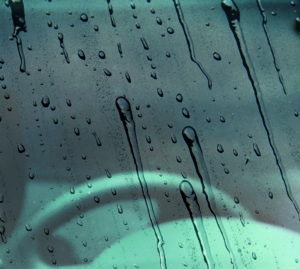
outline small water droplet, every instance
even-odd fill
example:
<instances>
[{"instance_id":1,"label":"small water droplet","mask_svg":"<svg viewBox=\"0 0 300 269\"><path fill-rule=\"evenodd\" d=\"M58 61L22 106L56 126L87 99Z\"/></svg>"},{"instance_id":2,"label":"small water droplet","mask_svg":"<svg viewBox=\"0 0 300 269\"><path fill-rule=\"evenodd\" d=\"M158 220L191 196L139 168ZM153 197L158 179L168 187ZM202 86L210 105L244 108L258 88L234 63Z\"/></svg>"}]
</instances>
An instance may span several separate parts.
<instances>
[{"instance_id":1,"label":"small water droplet","mask_svg":"<svg viewBox=\"0 0 300 269\"><path fill-rule=\"evenodd\" d=\"M225 123L226 120L225 119L223 116L220 116L220 122Z\"/></svg>"},{"instance_id":2,"label":"small water droplet","mask_svg":"<svg viewBox=\"0 0 300 269\"><path fill-rule=\"evenodd\" d=\"M160 17L156 17L156 21L158 25L162 25L162 21Z\"/></svg>"},{"instance_id":3,"label":"small water droplet","mask_svg":"<svg viewBox=\"0 0 300 269\"><path fill-rule=\"evenodd\" d=\"M257 258L257 257L255 252L252 252L252 257L255 261Z\"/></svg>"},{"instance_id":4,"label":"small water droplet","mask_svg":"<svg viewBox=\"0 0 300 269\"><path fill-rule=\"evenodd\" d=\"M28 231L32 231L32 228L30 224L25 224L25 229Z\"/></svg>"},{"instance_id":5,"label":"small water droplet","mask_svg":"<svg viewBox=\"0 0 300 269\"><path fill-rule=\"evenodd\" d=\"M98 203L100 202L100 198L98 196L94 196L94 200L97 204Z\"/></svg>"},{"instance_id":6,"label":"small water droplet","mask_svg":"<svg viewBox=\"0 0 300 269\"><path fill-rule=\"evenodd\" d=\"M174 34L174 29L172 27L168 27L167 30L168 33L170 34Z\"/></svg>"},{"instance_id":7,"label":"small water droplet","mask_svg":"<svg viewBox=\"0 0 300 269\"><path fill-rule=\"evenodd\" d=\"M187 118L190 118L190 115L188 109L184 107L183 109L182 107L182 115Z\"/></svg>"},{"instance_id":8,"label":"small water droplet","mask_svg":"<svg viewBox=\"0 0 300 269\"><path fill-rule=\"evenodd\" d=\"M98 25L94 25L93 30L94 28L94 31L98 32L99 30L99 26Z\"/></svg>"},{"instance_id":9,"label":"small water droplet","mask_svg":"<svg viewBox=\"0 0 300 269\"><path fill-rule=\"evenodd\" d=\"M79 136L80 135L80 131L79 128L74 128L74 134L75 132L76 136Z\"/></svg>"},{"instance_id":10,"label":"small water droplet","mask_svg":"<svg viewBox=\"0 0 300 269\"><path fill-rule=\"evenodd\" d=\"M128 72L126 72L125 74L126 80L129 82L127 83L131 83L131 78Z\"/></svg>"},{"instance_id":11,"label":"small water droplet","mask_svg":"<svg viewBox=\"0 0 300 269\"><path fill-rule=\"evenodd\" d=\"M49 235L50 233L49 228L45 227L44 230L45 235Z\"/></svg>"},{"instance_id":12,"label":"small water droplet","mask_svg":"<svg viewBox=\"0 0 300 269\"><path fill-rule=\"evenodd\" d=\"M219 153L223 153L224 151L223 146L221 144L217 144L217 150Z\"/></svg>"},{"instance_id":13,"label":"small water droplet","mask_svg":"<svg viewBox=\"0 0 300 269\"><path fill-rule=\"evenodd\" d=\"M47 95L43 97L42 98L41 103L43 106L44 107L48 107L50 104L50 100L48 96Z\"/></svg>"},{"instance_id":14,"label":"small water droplet","mask_svg":"<svg viewBox=\"0 0 300 269\"><path fill-rule=\"evenodd\" d=\"M118 209L118 213L121 214L123 213L123 209L121 205L119 203L117 206Z\"/></svg>"},{"instance_id":15,"label":"small water droplet","mask_svg":"<svg viewBox=\"0 0 300 269\"><path fill-rule=\"evenodd\" d=\"M110 77L112 75L111 71L106 68L103 68L103 70L106 76Z\"/></svg>"},{"instance_id":16,"label":"small water droplet","mask_svg":"<svg viewBox=\"0 0 300 269\"><path fill-rule=\"evenodd\" d=\"M47 248L50 253L53 253L54 251L54 247L52 246L48 246L48 248Z\"/></svg>"},{"instance_id":17,"label":"small water droplet","mask_svg":"<svg viewBox=\"0 0 300 269\"><path fill-rule=\"evenodd\" d=\"M234 198L234 202L237 204L239 204L239 198L235 196Z\"/></svg>"},{"instance_id":18,"label":"small water droplet","mask_svg":"<svg viewBox=\"0 0 300 269\"><path fill-rule=\"evenodd\" d=\"M164 93L163 95L163 90L161 88L157 88L157 92L160 97L163 97Z\"/></svg>"},{"instance_id":19,"label":"small water droplet","mask_svg":"<svg viewBox=\"0 0 300 269\"><path fill-rule=\"evenodd\" d=\"M213 52L213 58L218 61L222 60L221 59L221 55L217 52Z\"/></svg>"},{"instance_id":20,"label":"small water droplet","mask_svg":"<svg viewBox=\"0 0 300 269\"><path fill-rule=\"evenodd\" d=\"M101 50L100 50L98 54L99 58L104 59L106 58L105 52Z\"/></svg>"},{"instance_id":21,"label":"small water droplet","mask_svg":"<svg viewBox=\"0 0 300 269\"><path fill-rule=\"evenodd\" d=\"M176 100L181 103L183 101L183 97L182 94L178 93L176 96Z\"/></svg>"},{"instance_id":22,"label":"small water droplet","mask_svg":"<svg viewBox=\"0 0 300 269\"><path fill-rule=\"evenodd\" d=\"M70 190L71 195L72 194L75 194L75 190L73 186Z\"/></svg>"},{"instance_id":23,"label":"small water droplet","mask_svg":"<svg viewBox=\"0 0 300 269\"><path fill-rule=\"evenodd\" d=\"M253 143L253 149L257 156L260 157L261 155L260 149L259 148L257 144L255 143Z\"/></svg>"},{"instance_id":24,"label":"small water droplet","mask_svg":"<svg viewBox=\"0 0 300 269\"><path fill-rule=\"evenodd\" d=\"M80 20L84 22L87 22L88 20L88 15L86 13L82 13L80 16Z\"/></svg>"},{"instance_id":25,"label":"small water droplet","mask_svg":"<svg viewBox=\"0 0 300 269\"><path fill-rule=\"evenodd\" d=\"M140 38L140 39L145 50L149 50L149 46L145 38L143 37Z\"/></svg>"},{"instance_id":26,"label":"small water droplet","mask_svg":"<svg viewBox=\"0 0 300 269\"><path fill-rule=\"evenodd\" d=\"M78 52L78 57L83 60L85 60L86 56L85 58L85 54L83 50L81 49L79 49Z\"/></svg>"},{"instance_id":27,"label":"small water droplet","mask_svg":"<svg viewBox=\"0 0 300 269\"><path fill-rule=\"evenodd\" d=\"M25 152L25 148L23 144L18 144L17 147L19 153L24 153Z\"/></svg>"},{"instance_id":28,"label":"small water droplet","mask_svg":"<svg viewBox=\"0 0 300 269\"><path fill-rule=\"evenodd\" d=\"M269 198L272 199L273 199L273 193L270 191L268 194Z\"/></svg>"}]
</instances>

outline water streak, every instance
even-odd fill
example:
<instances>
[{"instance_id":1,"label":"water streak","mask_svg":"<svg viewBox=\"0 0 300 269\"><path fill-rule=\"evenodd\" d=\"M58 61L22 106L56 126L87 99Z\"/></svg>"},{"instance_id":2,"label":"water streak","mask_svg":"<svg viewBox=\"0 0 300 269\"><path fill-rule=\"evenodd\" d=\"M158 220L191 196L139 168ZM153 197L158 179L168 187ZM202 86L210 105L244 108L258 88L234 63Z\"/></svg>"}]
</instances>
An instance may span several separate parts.
<instances>
[{"instance_id":1,"label":"water streak","mask_svg":"<svg viewBox=\"0 0 300 269\"><path fill-rule=\"evenodd\" d=\"M218 216L216 208L215 200L213 194L211 190L211 184L210 179L206 165L204 159L203 154L197 135L193 127L188 127L183 128L182 134L185 141L189 149L196 171L200 179L202 187L202 191L205 196L208 207L215 220L219 230L223 238L226 250L227 250L230 256L231 263L233 264L233 268L237 268L233 254L230 248L229 241L226 234L221 221Z\"/></svg>"},{"instance_id":2,"label":"water streak","mask_svg":"<svg viewBox=\"0 0 300 269\"><path fill-rule=\"evenodd\" d=\"M228 19L229 25L233 34L237 44L243 64L247 72L248 77L251 83L254 93L260 116L262 120L263 125L266 132L269 144L271 148L278 168L285 187L286 192L288 197L292 203L297 213L299 219L300 221L300 211L299 206L297 202L293 196L286 174L284 167L281 160L279 152L276 146L270 126L268 118L264 104L260 87L259 83L257 79L254 67L250 58L240 23L240 12L236 3L232 0L223 0L221 5Z\"/></svg>"},{"instance_id":3,"label":"water streak","mask_svg":"<svg viewBox=\"0 0 300 269\"><path fill-rule=\"evenodd\" d=\"M136 169L137 175L140 185L142 193L144 199L151 224L157 240L157 249L159 254L160 260L160 265L161 269L165 269L167 268L165 255L163 247L164 241L161 233L159 227L149 193L147 183L144 177L143 168L136 135L135 124L132 114L131 106L128 100L124 97L118 97L116 100L116 104L118 111L120 115L120 118L123 123L127 138L129 144Z\"/></svg>"},{"instance_id":4,"label":"water streak","mask_svg":"<svg viewBox=\"0 0 300 269\"><path fill-rule=\"evenodd\" d=\"M280 82L285 95L287 94L286 89L283 80L283 78L280 72L280 68L277 61L275 54L275 51L272 45L269 34L268 33L267 23L267 19L264 8L263 7L260 0L256 0L256 1L262 17L263 19L262 24L266 38L273 58L273 62L278 75L278 78Z\"/></svg>"},{"instance_id":5,"label":"water streak","mask_svg":"<svg viewBox=\"0 0 300 269\"><path fill-rule=\"evenodd\" d=\"M187 207L190 217L192 221L195 232L200 245L203 257L208 269L210 268L214 268L215 267L215 263L212 257L209 244L207 237L207 235L203 224L201 211L200 206L198 202L197 197L194 190L192 185L188 181L184 180L180 183L180 187L179 185L181 195L186 207Z\"/></svg>"},{"instance_id":6,"label":"water streak","mask_svg":"<svg viewBox=\"0 0 300 269\"><path fill-rule=\"evenodd\" d=\"M206 78L208 82L208 86L210 90L212 87L212 81L209 75L200 62L196 57L195 54L193 42L191 36L189 32L188 26L185 21L183 12L181 8L180 1L178 0L173 0L174 6L175 7L179 22L183 30L188 47L189 52L191 61L195 63L204 75Z\"/></svg>"}]
</instances>

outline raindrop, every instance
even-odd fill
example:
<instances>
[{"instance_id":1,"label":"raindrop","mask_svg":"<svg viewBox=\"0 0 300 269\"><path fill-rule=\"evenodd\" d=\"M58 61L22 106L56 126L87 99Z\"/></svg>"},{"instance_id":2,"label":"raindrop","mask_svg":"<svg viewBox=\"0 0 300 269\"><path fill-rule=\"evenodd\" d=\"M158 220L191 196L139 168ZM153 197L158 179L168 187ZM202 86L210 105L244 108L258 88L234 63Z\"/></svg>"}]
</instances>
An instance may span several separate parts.
<instances>
[{"instance_id":1,"label":"raindrop","mask_svg":"<svg viewBox=\"0 0 300 269\"><path fill-rule=\"evenodd\" d=\"M168 27L167 30L168 33L170 34L174 34L174 29L172 27Z\"/></svg>"},{"instance_id":2,"label":"raindrop","mask_svg":"<svg viewBox=\"0 0 300 269\"><path fill-rule=\"evenodd\" d=\"M296 5L295 1L290 1L290 5L294 7Z\"/></svg>"},{"instance_id":3,"label":"raindrop","mask_svg":"<svg viewBox=\"0 0 300 269\"><path fill-rule=\"evenodd\" d=\"M220 116L220 122L225 123L226 120L225 119L223 116Z\"/></svg>"},{"instance_id":4,"label":"raindrop","mask_svg":"<svg viewBox=\"0 0 300 269\"><path fill-rule=\"evenodd\" d=\"M221 59L221 55L217 52L214 52L213 54L213 58L218 61L222 60Z\"/></svg>"},{"instance_id":5,"label":"raindrop","mask_svg":"<svg viewBox=\"0 0 300 269\"><path fill-rule=\"evenodd\" d=\"M162 25L162 21L160 17L156 17L156 21L158 25Z\"/></svg>"},{"instance_id":6,"label":"raindrop","mask_svg":"<svg viewBox=\"0 0 300 269\"><path fill-rule=\"evenodd\" d=\"M79 136L80 135L80 131L79 128L74 128L74 134L75 132L76 136Z\"/></svg>"},{"instance_id":7,"label":"raindrop","mask_svg":"<svg viewBox=\"0 0 300 269\"><path fill-rule=\"evenodd\" d=\"M257 257L255 252L252 252L252 257L255 261L257 258Z\"/></svg>"},{"instance_id":8,"label":"raindrop","mask_svg":"<svg viewBox=\"0 0 300 269\"><path fill-rule=\"evenodd\" d=\"M48 246L48 248L47 248L50 253L53 253L54 251L54 247L52 246Z\"/></svg>"},{"instance_id":9,"label":"raindrop","mask_svg":"<svg viewBox=\"0 0 300 269\"><path fill-rule=\"evenodd\" d=\"M140 39L145 50L149 50L149 46L145 38L143 37L140 38Z\"/></svg>"},{"instance_id":10,"label":"raindrop","mask_svg":"<svg viewBox=\"0 0 300 269\"><path fill-rule=\"evenodd\" d=\"M25 224L25 229L28 231L32 231L32 229L31 225L27 224Z\"/></svg>"},{"instance_id":11,"label":"raindrop","mask_svg":"<svg viewBox=\"0 0 300 269\"><path fill-rule=\"evenodd\" d=\"M98 32L99 30L99 29L98 25L94 25L93 30L94 28L94 31Z\"/></svg>"},{"instance_id":12,"label":"raindrop","mask_svg":"<svg viewBox=\"0 0 300 269\"><path fill-rule=\"evenodd\" d=\"M100 139L95 131L92 132L92 133L95 138L97 146L99 146L99 148L102 144L100 140Z\"/></svg>"},{"instance_id":13,"label":"raindrop","mask_svg":"<svg viewBox=\"0 0 300 269\"><path fill-rule=\"evenodd\" d=\"M271 199L273 199L273 193L271 191L268 193L268 197Z\"/></svg>"},{"instance_id":14,"label":"raindrop","mask_svg":"<svg viewBox=\"0 0 300 269\"><path fill-rule=\"evenodd\" d=\"M25 152L25 148L23 144L18 144L17 147L19 153L24 153Z\"/></svg>"},{"instance_id":15,"label":"raindrop","mask_svg":"<svg viewBox=\"0 0 300 269\"><path fill-rule=\"evenodd\" d=\"M131 78L128 72L126 72L125 74L126 80L129 82L127 83L131 83Z\"/></svg>"},{"instance_id":16,"label":"raindrop","mask_svg":"<svg viewBox=\"0 0 300 269\"><path fill-rule=\"evenodd\" d=\"M237 204L239 204L239 198L235 196L234 198L234 202Z\"/></svg>"},{"instance_id":17,"label":"raindrop","mask_svg":"<svg viewBox=\"0 0 300 269\"><path fill-rule=\"evenodd\" d=\"M161 88L157 88L157 92L160 97L163 97L164 93L163 95L163 90Z\"/></svg>"},{"instance_id":18,"label":"raindrop","mask_svg":"<svg viewBox=\"0 0 300 269\"><path fill-rule=\"evenodd\" d=\"M234 156L238 156L238 153L236 149L233 149L233 154Z\"/></svg>"},{"instance_id":19,"label":"raindrop","mask_svg":"<svg viewBox=\"0 0 300 269\"><path fill-rule=\"evenodd\" d=\"M172 143L175 143L173 144L177 143L177 139L175 135L172 135L171 138Z\"/></svg>"},{"instance_id":20,"label":"raindrop","mask_svg":"<svg viewBox=\"0 0 300 269\"><path fill-rule=\"evenodd\" d=\"M88 20L88 15L86 13L82 13L80 16L80 20L84 22L87 22Z\"/></svg>"},{"instance_id":21,"label":"raindrop","mask_svg":"<svg viewBox=\"0 0 300 269\"><path fill-rule=\"evenodd\" d=\"M29 173L29 179L33 180L35 176L33 172L31 170Z\"/></svg>"},{"instance_id":22,"label":"raindrop","mask_svg":"<svg viewBox=\"0 0 300 269\"><path fill-rule=\"evenodd\" d=\"M75 194L75 190L73 186L70 190L71 195L72 194Z\"/></svg>"},{"instance_id":23,"label":"raindrop","mask_svg":"<svg viewBox=\"0 0 300 269\"><path fill-rule=\"evenodd\" d=\"M98 56L99 54L99 58L104 59L106 58L106 56L104 52L105 51L100 50Z\"/></svg>"},{"instance_id":24,"label":"raindrop","mask_svg":"<svg viewBox=\"0 0 300 269\"><path fill-rule=\"evenodd\" d=\"M151 72L150 76L154 79L156 80L157 79L157 75L156 72Z\"/></svg>"},{"instance_id":25,"label":"raindrop","mask_svg":"<svg viewBox=\"0 0 300 269\"><path fill-rule=\"evenodd\" d=\"M83 60L85 60L85 54L83 50L81 49L79 49L78 52L78 57Z\"/></svg>"},{"instance_id":26,"label":"raindrop","mask_svg":"<svg viewBox=\"0 0 300 269\"><path fill-rule=\"evenodd\" d=\"M123 209L121 205L118 204L117 206L118 210L118 213L121 214L123 213Z\"/></svg>"},{"instance_id":27,"label":"raindrop","mask_svg":"<svg viewBox=\"0 0 300 269\"><path fill-rule=\"evenodd\" d=\"M106 174L108 178L111 178L112 176L109 170L107 169L105 169Z\"/></svg>"},{"instance_id":28,"label":"raindrop","mask_svg":"<svg viewBox=\"0 0 300 269\"><path fill-rule=\"evenodd\" d=\"M100 202L100 198L98 196L94 196L94 200L97 204L98 203Z\"/></svg>"},{"instance_id":29,"label":"raindrop","mask_svg":"<svg viewBox=\"0 0 300 269\"><path fill-rule=\"evenodd\" d=\"M67 106L71 107L72 103L71 105L71 100L70 99L66 99L66 102Z\"/></svg>"},{"instance_id":30,"label":"raindrop","mask_svg":"<svg viewBox=\"0 0 300 269\"><path fill-rule=\"evenodd\" d=\"M182 94L178 93L176 96L176 100L179 102L182 102L183 101L183 97Z\"/></svg>"},{"instance_id":31,"label":"raindrop","mask_svg":"<svg viewBox=\"0 0 300 269\"><path fill-rule=\"evenodd\" d=\"M257 156L260 157L261 155L260 149L259 148L257 144L255 143L253 143L253 149Z\"/></svg>"},{"instance_id":32,"label":"raindrop","mask_svg":"<svg viewBox=\"0 0 300 269\"><path fill-rule=\"evenodd\" d=\"M182 115L187 118L190 118L190 115L188 109L184 107L183 109L182 107Z\"/></svg>"},{"instance_id":33,"label":"raindrop","mask_svg":"<svg viewBox=\"0 0 300 269\"><path fill-rule=\"evenodd\" d=\"M47 95L43 97L42 98L41 103L43 106L44 107L48 107L50 104L50 100L48 96Z\"/></svg>"},{"instance_id":34,"label":"raindrop","mask_svg":"<svg viewBox=\"0 0 300 269\"><path fill-rule=\"evenodd\" d=\"M52 21L50 20L48 20L47 25L48 23L48 27L52 27Z\"/></svg>"},{"instance_id":35,"label":"raindrop","mask_svg":"<svg viewBox=\"0 0 300 269\"><path fill-rule=\"evenodd\" d=\"M49 228L44 228L44 231L45 235L49 235L50 233Z\"/></svg>"},{"instance_id":36,"label":"raindrop","mask_svg":"<svg viewBox=\"0 0 300 269\"><path fill-rule=\"evenodd\" d=\"M221 144L217 144L217 150L219 153L223 153L224 151L223 146Z\"/></svg>"},{"instance_id":37,"label":"raindrop","mask_svg":"<svg viewBox=\"0 0 300 269\"><path fill-rule=\"evenodd\" d=\"M135 9L136 7L135 3L131 2L130 6L131 6L132 9Z\"/></svg>"},{"instance_id":38,"label":"raindrop","mask_svg":"<svg viewBox=\"0 0 300 269\"><path fill-rule=\"evenodd\" d=\"M110 77L112 75L111 71L106 68L103 69L103 70L106 76Z\"/></svg>"},{"instance_id":39,"label":"raindrop","mask_svg":"<svg viewBox=\"0 0 300 269\"><path fill-rule=\"evenodd\" d=\"M229 174L229 169L225 168L224 169L225 174Z\"/></svg>"},{"instance_id":40,"label":"raindrop","mask_svg":"<svg viewBox=\"0 0 300 269\"><path fill-rule=\"evenodd\" d=\"M176 156L176 160L179 164L180 162L181 164L182 160L180 156Z\"/></svg>"},{"instance_id":41,"label":"raindrop","mask_svg":"<svg viewBox=\"0 0 300 269\"><path fill-rule=\"evenodd\" d=\"M295 21L296 23L296 29L299 33L300 31L300 17L296 17Z\"/></svg>"},{"instance_id":42,"label":"raindrop","mask_svg":"<svg viewBox=\"0 0 300 269\"><path fill-rule=\"evenodd\" d=\"M123 57L123 53L122 49L121 44L120 42L117 43L118 51L119 52L121 59Z\"/></svg>"},{"instance_id":43,"label":"raindrop","mask_svg":"<svg viewBox=\"0 0 300 269\"><path fill-rule=\"evenodd\" d=\"M151 139L150 136L147 136L145 137L147 142L148 143L150 144L151 143Z\"/></svg>"}]
</instances>

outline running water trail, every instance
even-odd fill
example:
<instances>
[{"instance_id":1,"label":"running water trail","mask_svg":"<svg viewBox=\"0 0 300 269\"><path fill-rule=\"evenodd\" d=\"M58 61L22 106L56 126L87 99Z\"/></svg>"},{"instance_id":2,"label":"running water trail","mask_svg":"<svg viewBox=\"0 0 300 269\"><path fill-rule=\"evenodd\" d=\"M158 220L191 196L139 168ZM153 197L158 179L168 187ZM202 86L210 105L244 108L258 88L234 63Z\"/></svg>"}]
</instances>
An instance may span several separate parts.
<instances>
[{"instance_id":1,"label":"running water trail","mask_svg":"<svg viewBox=\"0 0 300 269\"><path fill-rule=\"evenodd\" d=\"M196 58L194 48L193 42L191 36L189 32L188 26L185 21L182 9L181 8L180 1L178 0L173 0L174 5L178 18L180 24L183 30L187 44L190 56L191 61L195 63L204 75L206 78L208 82L208 86L210 90L212 87L212 81L209 75L202 65L200 61Z\"/></svg>"},{"instance_id":2,"label":"running water trail","mask_svg":"<svg viewBox=\"0 0 300 269\"><path fill-rule=\"evenodd\" d=\"M118 111L120 115L120 118L123 123L127 138L131 151L132 156L135 164L137 175L140 185L142 193L144 199L151 224L157 240L157 249L159 254L160 260L160 265L161 269L165 269L167 268L165 255L163 247L164 241L161 233L159 227L155 214L154 209L150 197L146 180L145 181L142 163L136 136L135 123L133 118L130 104L128 100L124 97L118 97L116 100L116 104Z\"/></svg>"},{"instance_id":3,"label":"running water trail","mask_svg":"<svg viewBox=\"0 0 300 269\"><path fill-rule=\"evenodd\" d=\"M181 195L186 207L187 207L190 217L192 221L195 232L200 245L203 257L208 269L215 267L215 263L212 257L210 249L209 243L205 229L203 224L201 210L194 190L192 185L188 181L184 180L179 185Z\"/></svg>"},{"instance_id":4,"label":"running water trail","mask_svg":"<svg viewBox=\"0 0 300 269\"><path fill-rule=\"evenodd\" d=\"M254 93L260 116L262 120L263 125L266 132L269 144L271 148L278 168L285 187L286 192L288 197L292 203L297 213L299 221L300 219L300 211L299 206L293 195L280 157L279 152L276 146L270 126L267 114L263 100L261 91L259 83L256 76L255 70L249 55L244 37L240 23L240 12L236 3L232 0L223 0L221 5L226 15L232 32L236 41L242 60L244 66L247 72L248 77L251 83Z\"/></svg>"},{"instance_id":5,"label":"running water trail","mask_svg":"<svg viewBox=\"0 0 300 269\"><path fill-rule=\"evenodd\" d=\"M20 59L20 68L19 68L21 72L26 72L26 65L24 53L22 44L22 40L20 36L20 32L22 31L26 32L26 23L25 18L24 5L22 0L18 0L20 1L9 1L10 9L11 7L12 16L14 27L13 37L17 40L16 41L18 52Z\"/></svg>"},{"instance_id":6,"label":"running water trail","mask_svg":"<svg viewBox=\"0 0 300 269\"><path fill-rule=\"evenodd\" d=\"M211 184L207 168L204 159L203 154L196 132L193 127L187 127L183 128L182 134L185 141L189 149L196 171L200 179L202 187L202 191L205 196L208 207L215 220L219 230L223 238L224 244L226 249L230 256L231 263L233 264L233 268L237 268L234 256L230 247L229 242L225 230L221 221L221 219L219 219L215 201L213 194L211 190Z\"/></svg>"},{"instance_id":7,"label":"running water trail","mask_svg":"<svg viewBox=\"0 0 300 269\"><path fill-rule=\"evenodd\" d=\"M262 17L263 19L262 24L266 38L273 58L273 62L278 75L278 78L282 87L283 91L285 95L287 94L286 89L284 84L282 74L281 76L280 68L277 61L275 54L275 51L272 45L269 34L268 33L267 23L267 19L264 8L263 7L260 0L256 0L256 1Z\"/></svg>"}]
</instances>

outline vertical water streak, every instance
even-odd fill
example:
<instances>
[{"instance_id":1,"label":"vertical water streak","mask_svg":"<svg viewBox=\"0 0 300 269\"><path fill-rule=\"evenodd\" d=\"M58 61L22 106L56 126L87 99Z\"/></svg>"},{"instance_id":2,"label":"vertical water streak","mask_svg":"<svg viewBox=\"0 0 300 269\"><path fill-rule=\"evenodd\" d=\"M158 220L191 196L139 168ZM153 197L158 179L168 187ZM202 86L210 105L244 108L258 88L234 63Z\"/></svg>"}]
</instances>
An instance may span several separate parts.
<instances>
[{"instance_id":1,"label":"vertical water streak","mask_svg":"<svg viewBox=\"0 0 300 269\"><path fill-rule=\"evenodd\" d=\"M20 71L22 72L26 72L26 65L24 53L22 45L22 40L20 36L20 32L22 31L26 32L26 25L24 7L23 0L19 0L15 1L10 0L9 3L11 9L14 28L13 36L16 40L16 41L18 52L20 59Z\"/></svg>"},{"instance_id":2,"label":"vertical water streak","mask_svg":"<svg viewBox=\"0 0 300 269\"><path fill-rule=\"evenodd\" d=\"M193 127L188 126L183 129L182 134L185 141L189 149L196 171L196 172L200 179L202 187L202 191L205 196L208 207L215 220L224 242L225 247L228 252L230 256L231 263L233 264L233 268L237 268L233 254L231 250L228 238L224 229L221 221L218 217L215 201L213 194L211 190L211 184L210 179L206 165L204 159L203 154L197 135Z\"/></svg>"},{"instance_id":3,"label":"vertical water streak","mask_svg":"<svg viewBox=\"0 0 300 269\"><path fill-rule=\"evenodd\" d=\"M293 196L280 156L273 137L268 118L264 104L260 87L259 83L257 79L255 71L247 49L247 46L245 41L240 23L240 12L236 3L232 0L223 0L221 5L226 15L232 32L236 41L242 60L244 66L247 72L248 77L251 83L254 93L260 116L262 120L263 125L266 132L269 144L271 148L278 168L285 187L286 192L288 197L292 203L297 213L297 214L300 221L300 210L297 202Z\"/></svg>"},{"instance_id":4,"label":"vertical water streak","mask_svg":"<svg viewBox=\"0 0 300 269\"><path fill-rule=\"evenodd\" d=\"M123 123L127 138L129 144L136 169L137 175L140 185L142 193L144 199L151 224L157 240L157 249L159 254L160 260L160 265L161 269L165 269L167 268L165 255L163 247L164 241L161 233L159 227L149 193L147 183L144 177L143 168L136 135L135 124L132 114L131 107L129 101L124 97L118 97L116 100L116 104L118 111L120 115L120 118Z\"/></svg>"},{"instance_id":5,"label":"vertical water streak","mask_svg":"<svg viewBox=\"0 0 300 269\"><path fill-rule=\"evenodd\" d=\"M267 23L267 19L264 8L263 7L260 0L256 0L256 1L262 17L263 19L262 24L266 38L273 58L273 62L278 75L278 78L280 82L285 95L286 95L286 89L283 80L283 78L280 72L280 68L277 61L275 54L275 51L272 45L269 34L268 33Z\"/></svg>"},{"instance_id":6,"label":"vertical water streak","mask_svg":"<svg viewBox=\"0 0 300 269\"><path fill-rule=\"evenodd\" d=\"M183 30L187 44L190 56L191 61L195 63L204 75L206 78L208 82L208 86L210 90L212 87L212 81L209 75L200 62L196 57L195 54L193 42L191 36L189 32L188 26L185 21L183 12L181 8L180 1L181 0L173 0L174 5L178 18L180 24Z\"/></svg>"},{"instance_id":7,"label":"vertical water streak","mask_svg":"<svg viewBox=\"0 0 300 269\"><path fill-rule=\"evenodd\" d=\"M203 257L208 269L210 268L214 268L215 267L215 263L212 257L209 244L204 226L203 224L201 211L200 206L198 202L197 197L194 190L192 185L188 181L184 180L180 183L179 187L181 195L186 207L187 207L190 217L192 221L195 232L200 245Z\"/></svg>"}]
</instances>

